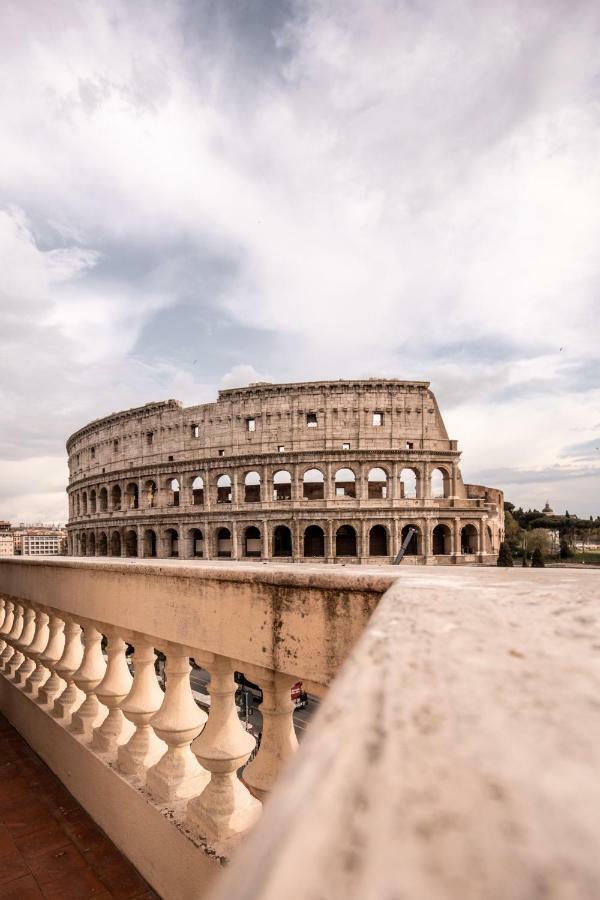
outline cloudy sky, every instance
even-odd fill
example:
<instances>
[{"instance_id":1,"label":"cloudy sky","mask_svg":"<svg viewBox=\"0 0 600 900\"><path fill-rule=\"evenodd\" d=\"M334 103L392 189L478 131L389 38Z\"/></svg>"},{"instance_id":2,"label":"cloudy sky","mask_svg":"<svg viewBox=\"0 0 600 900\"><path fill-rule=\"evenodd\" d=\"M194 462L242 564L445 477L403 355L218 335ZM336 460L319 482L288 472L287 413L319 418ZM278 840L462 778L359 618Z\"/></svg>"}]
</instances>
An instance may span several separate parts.
<instances>
[{"instance_id":1,"label":"cloudy sky","mask_svg":"<svg viewBox=\"0 0 600 900\"><path fill-rule=\"evenodd\" d=\"M256 381L381 376L431 380L450 433L462 446L464 479L501 487L514 503L540 507L548 497L556 510L600 515L600 4L593 0L171 0L21 0L0 6L0 519L64 521L66 472L64 442L69 433L92 418L147 401L176 397L188 404L214 399L217 388Z\"/></svg>"}]
</instances>

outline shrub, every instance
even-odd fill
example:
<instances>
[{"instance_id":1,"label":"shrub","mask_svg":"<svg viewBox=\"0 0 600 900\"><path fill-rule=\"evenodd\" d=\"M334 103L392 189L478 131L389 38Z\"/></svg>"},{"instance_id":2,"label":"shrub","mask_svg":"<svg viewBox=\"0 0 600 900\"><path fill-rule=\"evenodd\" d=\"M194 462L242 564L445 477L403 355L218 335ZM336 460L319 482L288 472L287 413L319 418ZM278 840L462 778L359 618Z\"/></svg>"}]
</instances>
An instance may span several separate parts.
<instances>
[{"instance_id":1,"label":"shrub","mask_svg":"<svg viewBox=\"0 0 600 900\"><path fill-rule=\"evenodd\" d=\"M497 562L497 566L502 567L511 567L514 565L512 556L509 545L506 541L502 541L500 545L498 558Z\"/></svg>"},{"instance_id":2,"label":"shrub","mask_svg":"<svg viewBox=\"0 0 600 900\"><path fill-rule=\"evenodd\" d=\"M534 567L545 567L544 557L540 548L536 547L532 555L532 559L531 566Z\"/></svg>"}]
</instances>

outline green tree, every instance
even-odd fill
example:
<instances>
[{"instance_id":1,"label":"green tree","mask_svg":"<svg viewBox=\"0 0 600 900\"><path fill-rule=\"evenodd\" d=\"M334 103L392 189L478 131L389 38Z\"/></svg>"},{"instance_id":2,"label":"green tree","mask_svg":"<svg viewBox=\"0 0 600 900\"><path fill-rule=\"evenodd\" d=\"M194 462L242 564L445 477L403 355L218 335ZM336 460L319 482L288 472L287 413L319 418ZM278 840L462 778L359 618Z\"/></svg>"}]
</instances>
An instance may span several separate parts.
<instances>
[{"instance_id":1,"label":"green tree","mask_svg":"<svg viewBox=\"0 0 600 900\"><path fill-rule=\"evenodd\" d=\"M513 567L514 563L509 545L506 541L502 541L500 545L498 558L497 562L497 566L502 567Z\"/></svg>"},{"instance_id":2,"label":"green tree","mask_svg":"<svg viewBox=\"0 0 600 900\"><path fill-rule=\"evenodd\" d=\"M536 547L533 552L532 556L531 567L545 567L544 557L542 552L540 548Z\"/></svg>"},{"instance_id":3,"label":"green tree","mask_svg":"<svg viewBox=\"0 0 600 900\"><path fill-rule=\"evenodd\" d=\"M534 528L534 529L526 533L526 541L528 553L533 553L537 549L539 549L543 557L549 555L551 547L551 540L548 530L541 528Z\"/></svg>"},{"instance_id":4,"label":"green tree","mask_svg":"<svg viewBox=\"0 0 600 900\"><path fill-rule=\"evenodd\" d=\"M574 550L571 544L567 539L563 537L560 542L560 559L567 559L571 558L575 555Z\"/></svg>"}]
</instances>

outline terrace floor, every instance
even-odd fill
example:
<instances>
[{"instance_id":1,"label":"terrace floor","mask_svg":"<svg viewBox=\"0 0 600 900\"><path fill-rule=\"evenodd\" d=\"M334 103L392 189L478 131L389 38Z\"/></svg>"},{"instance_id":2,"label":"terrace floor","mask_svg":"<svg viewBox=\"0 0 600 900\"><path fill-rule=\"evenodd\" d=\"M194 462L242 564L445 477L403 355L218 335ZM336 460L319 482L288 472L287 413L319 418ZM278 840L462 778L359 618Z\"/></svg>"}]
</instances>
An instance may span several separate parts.
<instances>
[{"instance_id":1,"label":"terrace floor","mask_svg":"<svg viewBox=\"0 0 600 900\"><path fill-rule=\"evenodd\" d=\"M119 898L123 900L159 900L158 896L98 827L40 758L0 713L0 900L74 900Z\"/></svg>"}]
</instances>

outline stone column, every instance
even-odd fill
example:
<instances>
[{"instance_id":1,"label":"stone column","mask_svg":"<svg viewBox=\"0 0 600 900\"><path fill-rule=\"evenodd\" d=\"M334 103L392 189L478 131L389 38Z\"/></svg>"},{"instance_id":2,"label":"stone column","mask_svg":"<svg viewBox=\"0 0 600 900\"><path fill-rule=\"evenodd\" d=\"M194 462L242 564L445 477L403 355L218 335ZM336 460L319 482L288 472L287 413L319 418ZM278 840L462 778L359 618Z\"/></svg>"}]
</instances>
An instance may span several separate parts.
<instances>
[{"instance_id":1,"label":"stone column","mask_svg":"<svg viewBox=\"0 0 600 900\"><path fill-rule=\"evenodd\" d=\"M230 523L231 541L232 546L231 551L231 559L238 559L240 555L238 544L238 539L237 524L235 520Z\"/></svg>"},{"instance_id":2,"label":"stone column","mask_svg":"<svg viewBox=\"0 0 600 900\"><path fill-rule=\"evenodd\" d=\"M325 546L326 562L331 563L335 561L335 532L338 524L328 520L325 524Z\"/></svg>"},{"instance_id":3,"label":"stone column","mask_svg":"<svg viewBox=\"0 0 600 900\"><path fill-rule=\"evenodd\" d=\"M55 718L63 720L63 724L67 725L71 722L72 715L84 699L84 695L74 683L73 676L80 666L83 655L83 647L81 639L81 626L69 617L66 617L64 651L54 670L57 675L65 682L65 687L61 694L56 697L51 714Z\"/></svg>"},{"instance_id":4,"label":"stone column","mask_svg":"<svg viewBox=\"0 0 600 900\"><path fill-rule=\"evenodd\" d=\"M14 653L9 661L5 670L6 677L17 685L20 685L22 681L22 674L21 669L25 665L25 675L28 676L35 666L27 657L27 652L34 638L36 627L36 609L32 606L26 606L24 611L23 628L20 636L14 643Z\"/></svg>"},{"instance_id":5,"label":"stone column","mask_svg":"<svg viewBox=\"0 0 600 900\"><path fill-rule=\"evenodd\" d=\"M6 637L11 631L14 621L14 614L15 604L9 600L4 600L4 617L0 631L0 657L7 645Z\"/></svg>"},{"instance_id":6,"label":"stone column","mask_svg":"<svg viewBox=\"0 0 600 900\"><path fill-rule=\"evenodd\" d=\"M263 725L262 737L259 750L255 758L243 771L243 780L255 797L262 801L273 786L288 759L294 754L298 746L293 720L294 704L291 698L291 688L297 679L292 676L270 671L257 680L263 691L263 702L261 706Z\"/></svg>"},{"instance_id":7,"label":"stone column","mask_svg":"<svg viewBox=\"0 0 600 900\"><path fill-rule=\"evenodd\" d=\"M9 632L5 635L5 645L2 653L0 656L0 670L6 671L9 662L15 651L14 645L22 633L24 621L23 619L24 613L24 609L23 605L19 603L14 603L12 627Z\"/></svg>"},{"instance_id":8,"label":"stone column","mask_svg":"<svg viewBox=\"0 0 600 900\"><path fill-rule=\"evenodd\" d=\"M148 769L157 763L167 750L167 745L158 738L150 725L150 721L160 708L164 697L155 674L155 652L153 646L142 636L135 636L134 666L135 670L132 689L121 705L121 710L125 716L135 727L135 732L127 743L118 748L118 766L124 773L135 774L144 769Z\"/></svg>"},{"instance_id":9,"label":"stone column","mask_svg":"<svg viewBox=\"0 0 600 900\"><path fill-rule=\"evenodd\" d=\"M394 461L390 468L390 476L391 480L390 493L390 499L393 500L400 499L401 493L399 482L399 465L397 461Z\"/></svg>"},{"instance_id":10,"label":"stone column","mask_svg":"<svg viewBox=\"0 0 600 900\"><path fill-rule=\"evenodd\" d=\"M36 631L32 642L28 651L28 656L31 661L32 665L28 674L25 678L23 687L24 693L33 695L49 676L48 670L39 662L39 658L46 648L49 640L49 617L43 609L39 608L36 621Z\"/></svg>"},{"instance_id":11,"label":"stone column","mask_svg":"<svg viewBox=\"0 0 600 900\"><path fill-rule=\"evenodd\" d=\"M262 531L262 558L266 560L271 560L273 555L272 546L272 535L270 529L270 524L267 519L263 519L261 523Z\"/></svg>"},{"instance_id":12,"label":"stone column","mask_svg":"<svg viewBox=\"0 0 600 900\"><path fill-rule=\"evenodd\" d=\"M97 700L96 689L106 674L106 664L101 649L102 635L92 622L84 626L83 636L84 652L81 666L74 674L73 679L78 688L84 693L86 698L72 718L70 729L73 733L89 738L92 734L93 730L103 722L107 714L107 708Z\"/></svg>"},{"instance_id":13,"label":"stone column","mask_svg":"<svg viewBox=\"0 0 600 900\"><path fill-rule=\"evenodd\" d=\"M188 821L199 828L203 835L213 839L222 840L246 830L254 823L260 814L261 804L250 793L237 776L237 771L247 760L255 744L254 738L243 729L239 720L234 699L236 687L233 675L236 668L230 659L217 656L211 667L210 693L211 697L211 710L208 722L202 733L193 743L192 750L204 768L210 772L210 781L199 797L189 802L187 810Z\"/></svg>"},{"instance_id":14,"label":"stone column","mask_svg":"<svg viewBox=\"0 0 600 900\"><path fill-rule=\"evenodd\" d=\"M432 523L428 519L424 519L422 526L422 551L426 563L431 554L431 531Z\"/></svg>"},{"instance_id":15,"label":"stone column","mask_svg":"<svg viewBox=\"0 0 600 900\"><path fill-rule=\"evenodd\" d=\"M461 535L460 518L455 516L454 521L454 526L453 545L454 555L458 558L461 554Z\"/></svg>"},{"instance_id":16,"label":"stone column","mask_svg":"<svg viewBox=\"0 0 600 900\"><path fill-rule=\"evenodd\" d=\"M329 462L325 466L325 472L324 497L327 502L331 501L335 499L335 490L334 479L333 464Z\"/></svg>"},{"instance_id":17,"label":"stone column","mask_svg":"<svg viewBox=\"0 0 600 900\"><path fill-rule=\"evenodd\" d=\"M45 650L38 659L38 664L43 666L49 671L49 678L39 687L36 700L39 705L44 706L54 702L54 698L64 687L64 681L55 673L55 668L62 656L64 650L65 638L64 632L65 622L55 614L51 614L49 624L49 640Z\"/></svg>"},{"instance_id":18,"label":"stone column","mask_svg":"<svg viewBox=\"0 0 600 900\"><path fill-rule=\"evenodd\" d=\"M101 725L97 726L93 731L92 746L99 751L105 753L115 753L120 745L126 743L132 735L134 728L131 722L124 717L120 707L131 690L132 678L126 659L126 643L115 628L108 630L108 661L104 677L96 689L97 698L110 710Z\"/></svg>"}]
</instances>

